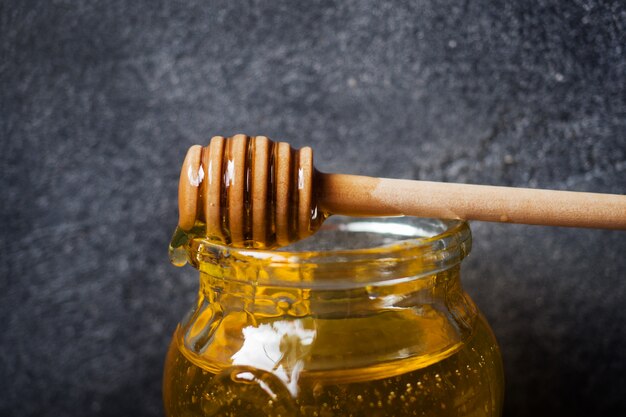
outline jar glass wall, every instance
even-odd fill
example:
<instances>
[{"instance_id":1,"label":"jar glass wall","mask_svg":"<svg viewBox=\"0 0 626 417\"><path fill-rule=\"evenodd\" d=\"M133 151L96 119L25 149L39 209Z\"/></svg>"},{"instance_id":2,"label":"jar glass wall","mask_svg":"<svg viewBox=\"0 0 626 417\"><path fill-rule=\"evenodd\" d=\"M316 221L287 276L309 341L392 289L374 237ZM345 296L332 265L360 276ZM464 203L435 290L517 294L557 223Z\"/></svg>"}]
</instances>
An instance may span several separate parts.
<instances>
[{"instance_id":1,"label":"jar glass wall","mask_svg":"<svg viewBox=\"0 0 626 417\"><path fill-rule=\"evenodd\" d=\"M331 218L318 233L306 240L279 251L229 248L199 238L186 243L188 261L200 271L200 287L196 304L175 331L166 361L163 387L166 415L172 416L499 416L503 397L503 374L499 348L487 323L460 284L460 264L471 248L471 232L465 222L410 218L364 219L340 217Z\"/></svg>"}]
</instances>

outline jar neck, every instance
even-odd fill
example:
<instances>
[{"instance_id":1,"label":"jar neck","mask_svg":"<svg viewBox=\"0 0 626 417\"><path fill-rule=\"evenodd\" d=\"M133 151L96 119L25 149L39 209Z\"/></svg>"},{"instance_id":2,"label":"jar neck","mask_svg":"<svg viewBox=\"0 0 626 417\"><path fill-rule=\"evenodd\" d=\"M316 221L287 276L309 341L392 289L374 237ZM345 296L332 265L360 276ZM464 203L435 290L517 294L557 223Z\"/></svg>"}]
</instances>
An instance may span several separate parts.
<instances>
[{"instance_id":1,"label":"jar neck","mask_svg":"<svg viewBox=\"0 0 626 417\"><path fill-rule=\"evenodd\" d=\"M442 311L455 308L450 301L463 299L459 273L461 260L469 253L471 246L471 232L466 222L411 218L391 219L359 219L340 217L328 221L316 235L289 250L267 251L224 246L202 238L194 238L186 244L189 262L200 271L200 298L227 311L244 311L252 317L308 316L343 317L401 308L430 305Z\"/></svg>"},{"instance_id":2,"label":"jar neck","mask_svg":"<svg viewBox=\"0 0 626 417\"><path fill-rule=\"evenodd\" d=\"M204 272L200 272L200 285L199 298L203 301L220 305L224 313L231 311L244 311L259 320L283 317L300 317L313 316L325 318L343 318L376 314L386 310L416 308L431 306L441 311L465 310L464 301L464 293L460 280L460 264L432 274L405 278L401 280L374 282L367 285L346 288L320 287L293 287L268 285L262 282L246 282L227 279ZM471 314L461 312L460 316Z\"/></svg>"}]
</instances>

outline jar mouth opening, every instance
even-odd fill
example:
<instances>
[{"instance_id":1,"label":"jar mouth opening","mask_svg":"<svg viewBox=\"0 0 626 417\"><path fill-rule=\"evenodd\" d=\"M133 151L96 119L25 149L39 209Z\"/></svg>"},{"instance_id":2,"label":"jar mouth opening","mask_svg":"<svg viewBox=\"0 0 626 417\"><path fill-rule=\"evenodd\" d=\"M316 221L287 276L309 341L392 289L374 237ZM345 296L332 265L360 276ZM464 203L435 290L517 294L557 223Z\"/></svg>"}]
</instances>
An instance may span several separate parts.
<instances>
[{"instance_id":1,"label":"jar mouth opening","mask_svg":"<svg viewBox=\"0 0 626 417\"><path fill-rule=\"evenodd\" d=\"M458 264L471 251L471 233L467 222L460 220L449 220L408 217L360 218L345 216L331 216L315 234L297 243L275 250L244 248L235 248L202 238L193 239L188 245L188 255L190 263L202 271L228 279L273 283L277 285L302 286L310 287L312 283L359 284L374 282L413 279L448 269Z\"/></svg>"}]
</instances>

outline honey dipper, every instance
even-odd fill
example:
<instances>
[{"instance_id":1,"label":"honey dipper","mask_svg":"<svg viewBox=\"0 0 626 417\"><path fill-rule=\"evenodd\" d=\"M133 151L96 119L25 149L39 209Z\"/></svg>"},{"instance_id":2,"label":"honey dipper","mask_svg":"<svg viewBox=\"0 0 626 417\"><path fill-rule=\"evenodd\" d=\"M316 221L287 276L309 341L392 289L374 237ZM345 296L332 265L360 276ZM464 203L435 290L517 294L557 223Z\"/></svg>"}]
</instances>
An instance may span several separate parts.
<instances>
[{"instance_id":1,"label":"honey dipper","mask_svg":"<svg viewBox=\"0 0 626 417\"><path fill-rule=\"evenodd\" d=\"M250 137L240 134L229 138L214 136L206 148L196 144L190 148L183 163L179 185L179 228L187 232L195 227L204 227L207 237L237 246L273 247L285 245L314 233L329 214L342 214L356 216L410 216L561 226L618 229L626 229L626 195L562 191L379 178L353 175L321 173L314 168L312 148L293 149L286 142L273 142L264 136Z\"/></svg>"}]
</instances>

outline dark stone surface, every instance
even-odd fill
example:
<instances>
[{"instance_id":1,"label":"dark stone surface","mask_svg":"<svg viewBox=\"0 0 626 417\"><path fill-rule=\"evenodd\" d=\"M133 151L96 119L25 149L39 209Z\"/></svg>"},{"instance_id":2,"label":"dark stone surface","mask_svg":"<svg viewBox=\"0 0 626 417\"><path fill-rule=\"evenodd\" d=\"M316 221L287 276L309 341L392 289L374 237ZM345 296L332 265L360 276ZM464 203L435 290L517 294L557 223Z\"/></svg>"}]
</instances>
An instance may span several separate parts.
<instances>
[{"instance_id":1,"label":"dark stone surface","mask_svg":"<svg viewBox=\"0 0 626 417\"><path fill-rule=\"evenodd\" d=\"M4 1L0 3L0 140L1 195L0 312L0 416L161 415L160 384L162 363L170 333L194 298L197 284L191 269L178 270L168 264L165 248L176 219L177 172L187 147L217 134L263 134L299 145L312 144L321 170L384 176L619 193L626 193L626 8L623 1L496 2L490 1L377 2L379 1L296 2L172 2ZM507 374L506 416L626 415L626 279L626 234L619 232L474 223L475 248L464 268L465 284L491 322L502 346Z\"/></svg>"}]
</instances>

